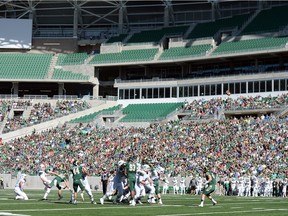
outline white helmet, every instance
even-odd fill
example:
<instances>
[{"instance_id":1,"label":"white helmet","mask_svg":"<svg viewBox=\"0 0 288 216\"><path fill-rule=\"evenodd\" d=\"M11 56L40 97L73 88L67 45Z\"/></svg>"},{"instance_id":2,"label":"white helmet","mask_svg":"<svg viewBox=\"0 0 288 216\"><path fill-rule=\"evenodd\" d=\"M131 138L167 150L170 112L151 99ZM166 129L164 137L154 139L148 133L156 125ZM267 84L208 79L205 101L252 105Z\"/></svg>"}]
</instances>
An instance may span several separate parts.
<instances>
[{"instance_id":1,"label":"white helmet","mask_svg":"<svg viewBox=\"0 0 288 216\"><path fill-rule=\"evenodd\" d=\"M23 178L26 178L28 176L25 174L21 174L22 179Z\"/></svg>"},{"instance_id":2,"label":"white helmet","mask_svg":"<svg viewBox=\"0 0 288 216\"><path fill-rule=\"evenodd\" d=\"M122 160L121 159L118 163L118 165L119 167L123 165L124 164L126 163Z\"/></svg>"},{"instance_id":3,"label":"white helmet","mask_svg":"<svg viewBox=\"0 0 288 216\"><path fill-rule=\"evenodd\" d=\"M146 172L150 170L150 166L147 164L146 164L142 166L142 169Z\"/></svg>"}]
</instances>

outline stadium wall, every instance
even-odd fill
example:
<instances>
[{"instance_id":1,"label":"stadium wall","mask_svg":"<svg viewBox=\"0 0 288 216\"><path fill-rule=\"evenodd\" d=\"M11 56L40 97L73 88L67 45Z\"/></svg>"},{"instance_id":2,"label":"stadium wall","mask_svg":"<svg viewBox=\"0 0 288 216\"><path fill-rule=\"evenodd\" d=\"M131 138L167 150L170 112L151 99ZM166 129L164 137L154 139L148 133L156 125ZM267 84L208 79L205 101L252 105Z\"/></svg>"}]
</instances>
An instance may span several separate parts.
<instances>
[{"instance_id":1,"label":"stadium wall","mask_svg":"<svg viewBox=\"0 0 288 216\"><path fill-rule=\"evenodd\" d=\"M32 43L32 48L38 50L53 52L60 53L71 53L78 52L78 43L77 38L33 38Z\"/></svg>"}]
</instances>

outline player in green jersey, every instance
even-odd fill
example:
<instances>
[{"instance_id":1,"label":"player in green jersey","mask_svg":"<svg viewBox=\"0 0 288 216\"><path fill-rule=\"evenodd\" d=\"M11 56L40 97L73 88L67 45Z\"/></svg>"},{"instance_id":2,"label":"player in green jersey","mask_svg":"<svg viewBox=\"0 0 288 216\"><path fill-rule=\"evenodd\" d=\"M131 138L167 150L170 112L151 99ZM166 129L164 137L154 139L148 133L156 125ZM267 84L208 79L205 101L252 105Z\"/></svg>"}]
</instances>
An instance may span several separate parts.
<instances>
[{"instance_id":1,"label":"player in green jersey","mask_svg":"<svg viewBox=\"0 0 288 216\"><path fill-rule=\"evenodd\" d=\"M58 173L50 171L49 174L55 175L55 177L51 182L50 184L49 184L52 189L53 186L57 187L58 191L58 196L59 198L57 199L61 200L63 198L62 194L62 190L66 188L67 188L71 191L72 191L69 186L68 178L67 177L65 172L61 171ZM62 182L63 182L65 186L64 187L59 184Z\"/></svg>"},{"instance_id":2,"label":"player in green jersey","mask_svg":"<svg viewBox=\"0 0 288 216\"><path fill-rule=\"evenodd\" d=\"M132 156L131 156L125 166L125 168L124 173L127 178L129 188L130 192L131 200L131 206L135 206L136 205L135 196L135 189L136 177L137 165L135 161L136 161L136 157Z\"/></svg>"},{"instance_id":3,"label":"player in green jersey","mask_svg":"<svg viewBox=\"0 0 288 216\"><path fill-rule=\"evenodd\" d=\"M204 172L206 179L206 185L203 190L203 192L201 196L201 202L199 206L199 207L203 207L204 206L204 202L206 196L207 197L213 202L213 205L215 205L218 203L212 198L211 194L215 191L216 187L216 179L215 174L210 171L209 171L207 167L205 167L203 172Z\"/></svg>"},{"instance_id":4,"label":"player in green jersey","mask_svg":"<svg viewBox=\"0 0 288 216\"><path fill-rule=\"evenodd\" d=\"M80 188L82 192L86 189L85 188L83 181L83 176L88 174L87 173L86 169L82 166L79 166L79 163L76 159L73 163L73 166L70 171L72 173L73 183L73 191L74 189L73 198L73 204L77 204L77 193L78 187ZM92 205L97 203L94 201L94 197L92 195L91 200Z\"/></svg>"},{"instance_id":5,"label":"player in green jersey","mask_svg":"<svg viewBox=\"0 0 288 216\"><path fill-rule=\"evenodd\" d=\"M151 179L153 180L153 184L155 189L155 193L157 197L158 203L158 204L162 205L163 203L162 204L161 194L159 186L159 180L164 180L161 178L161 174L164 173L164 169L162 167L158 166L156 167L155 161L154 160L151 164ZM153 204L153 200L151 200L152 198L150 200ZM155 204L155 201L154 202Z\"/></svg>"}]
</instances>

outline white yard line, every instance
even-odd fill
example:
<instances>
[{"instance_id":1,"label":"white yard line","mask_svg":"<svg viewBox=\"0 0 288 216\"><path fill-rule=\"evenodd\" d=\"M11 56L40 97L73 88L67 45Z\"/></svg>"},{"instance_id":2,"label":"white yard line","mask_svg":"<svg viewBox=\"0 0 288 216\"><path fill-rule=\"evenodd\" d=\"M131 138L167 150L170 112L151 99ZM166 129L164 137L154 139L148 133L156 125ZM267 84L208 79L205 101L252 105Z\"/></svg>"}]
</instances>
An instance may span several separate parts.
<instances>
[{"instance_id":1,"label":"white yard line","mask_svg":"<svg viewBox=\"0 0 288 216\"><path fill-rule=\"evenodd\" d=\"M258 209L260 210L252 210L236 211L219 212L203 212L187 214L180 214L158 215L156 216L185 216L202 215L208 215L225 214L242 213L246 213L261 212L278 211L287 211L288 209L260 209L262 210Z\"/></svg>"},{"instance_id":2,"label":"white yard line","mask_svg":"<svg viewBox=\"0 0 288 216\"><path fill-rule=\"evenodd\" d=\"M0 216L30 216L30 215L16 214L5 212L0 212Z\"/></svg>"},{"instance_id":3,"label":"white yard line","mask_svg":"<svg viewBox=\"0 0 288 216\"><path fill-rule=\"evenodd\" d=\"M100 209L98 210L105 209L115 209L132 208L130 209L139 208L155 208L160 207L158 208L165 207L182 207L185 205L151 205L149 206L137 205L134 207L129 206L125 205L121 206L114 206L116 205L110 206L105 206L97 207L101 205L99 204L98 206L85 208L66 208L48 209L24 209L6 210L2 210L0 211L17 212L29 212L54 211L62 211L81 210L95 210ZM75 205L67 204L67 206L73 206Z\"/></svg>"}]
</instances>

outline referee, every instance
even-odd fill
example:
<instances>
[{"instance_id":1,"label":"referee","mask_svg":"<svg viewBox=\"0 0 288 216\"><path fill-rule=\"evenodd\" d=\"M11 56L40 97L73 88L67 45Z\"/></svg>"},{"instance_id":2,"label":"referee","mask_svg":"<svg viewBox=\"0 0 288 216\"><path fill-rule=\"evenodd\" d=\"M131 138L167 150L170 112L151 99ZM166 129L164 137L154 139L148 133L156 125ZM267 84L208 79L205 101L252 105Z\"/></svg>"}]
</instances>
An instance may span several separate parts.
<instances>
[{"instance_id":1,"label":"referee","mask_svg":"<svg viewBox=\"0 0 288 216\"><path fill-rule=\"evenodd\" d=\"M108 179L109 177L105 167L102 168L101 180L103 192L103 195L105 195L107 190Z\"/></svg>"}]
</instances>

